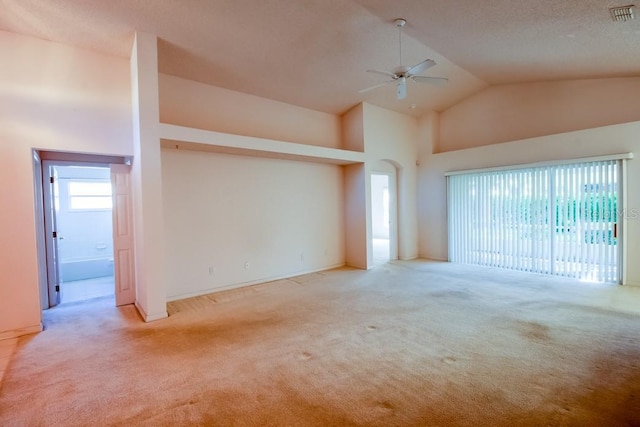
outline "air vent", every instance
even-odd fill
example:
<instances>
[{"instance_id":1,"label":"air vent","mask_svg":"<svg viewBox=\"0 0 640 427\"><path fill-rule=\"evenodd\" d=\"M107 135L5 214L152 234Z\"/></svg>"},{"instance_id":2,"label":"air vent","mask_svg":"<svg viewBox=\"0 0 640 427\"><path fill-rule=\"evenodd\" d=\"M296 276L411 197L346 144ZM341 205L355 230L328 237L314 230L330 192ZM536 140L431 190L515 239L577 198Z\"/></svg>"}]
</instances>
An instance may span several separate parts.
<instances>
[{"instance_id":1,"label":"air vent","mask_svg":"<svg viewBox=\"0 0 640 427\"><path fill-rule=\"evenodd\" d=\"M634 5L629 5L627 6L623 6L611 8L610 9L611 16L614 22L623 22L635 19L633 11Z\"/></svg>"}]
</instances>

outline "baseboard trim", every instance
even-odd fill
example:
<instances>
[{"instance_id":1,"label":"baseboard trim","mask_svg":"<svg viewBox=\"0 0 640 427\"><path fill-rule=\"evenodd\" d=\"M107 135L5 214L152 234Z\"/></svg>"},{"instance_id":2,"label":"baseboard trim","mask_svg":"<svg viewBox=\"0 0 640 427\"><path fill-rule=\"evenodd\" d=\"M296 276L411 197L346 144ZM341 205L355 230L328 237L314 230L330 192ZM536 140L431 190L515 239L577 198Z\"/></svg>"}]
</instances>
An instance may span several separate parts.
<instances>
[{"instance_id":1,"label":"baseboard trim","mask_svg":"<svg viewBox=\"0 0 640 427\"><path fill-rule=\"evenodd\" d=\"M311 270L305 270L293 273L265 278L252 281L225 285L218 287L205 289L198 291L182 294L170 296L167 297L167 302L175 301L224 291L265 283L278 280L282 280L302 275L324 271L347 266L351 266L344 263L340 263Z\"/></svg>"},{"instance_id":2,"label":"baseboard trim","mask_svg":"<svg viewBox=\"0 0 640 427\"><path fill-rule=\"evenodd\" d=\"M373 268L373 265L369 266L363 266L359 264L353 263L347 263L344 265L353 268L364 270L367 270Z\"/></svg>"},{"instance_id":3,"label":"baseboard trim","mask_svg":"<svg viewBox=\"0 0 640 427\"><path fill-rule=\"evenodd\" d=\"M445 258L427 257L420 257L418 258L430 261L447 262L449 262L449 260Z\"/></svg>"},{"instance_id":4,"label":"baseboard trim","mask_svg":"<svg viewBox=\"0 0 640 427\"><path fill-rule=\"evenodd\" d=\"M11 339L26 335L35 334L39 333L43 331L43 326L41 322L40 324L28 327L11 330L2 332L0 332L0 340Z\"/></svg>"},{"instance_id":5,"label":"baseboard trim","mask_svg":"<svg viewBox=\"0 0 640 427\"><path fill-rule=\"evenodd\" d=\"M137 300L134 305L145 322L150 322L163 319L168 317L168 315L167 311L162 312L153 314L149 316L139 304Z\"/></svg>"}]
</instances>

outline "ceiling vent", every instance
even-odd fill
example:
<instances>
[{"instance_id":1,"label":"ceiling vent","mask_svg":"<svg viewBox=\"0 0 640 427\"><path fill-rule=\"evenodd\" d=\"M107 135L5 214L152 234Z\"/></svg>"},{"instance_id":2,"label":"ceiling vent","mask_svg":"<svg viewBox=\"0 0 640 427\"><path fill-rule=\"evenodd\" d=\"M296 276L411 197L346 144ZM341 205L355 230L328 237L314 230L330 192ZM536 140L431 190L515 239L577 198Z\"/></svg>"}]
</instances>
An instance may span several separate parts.
<instances>
[{"instance_id":1,"label":"ceiling vent","mask_svg":"<svg viewBox=\"0 0 640 427\"><path fill-rule=\"evenodd\" d=\"M610 8L610 13L613 21L618 22L623 22L635 19L633 11L634 5L629 5L627 6L622 6L618 7Z\"/></svg>"}]
</instances>

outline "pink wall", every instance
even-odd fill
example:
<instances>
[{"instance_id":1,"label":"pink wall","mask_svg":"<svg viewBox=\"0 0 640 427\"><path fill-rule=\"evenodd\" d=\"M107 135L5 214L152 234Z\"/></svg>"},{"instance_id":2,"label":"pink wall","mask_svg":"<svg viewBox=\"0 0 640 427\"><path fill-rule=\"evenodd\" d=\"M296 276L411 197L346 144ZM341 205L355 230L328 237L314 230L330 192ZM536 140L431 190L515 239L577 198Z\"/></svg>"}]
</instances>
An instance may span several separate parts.
<instances>
[{"instance_id":1,"label":"pink wall","mask_svg":"<svg viewBox=\"0 0 640 427\"><path fill-rule=\"evenodd\" d=\"M0 31L0 180L0 197L2 204L0 211L0 322L0 334L18 329L38 327L41 319L35 233L34 192L31 149L38 149L120 155L132 155L131 102L130 98L129 63L127 59L110 57L54 43Z\"/></svg>"},{"instance_id":2,"label":"pink wall","mask_svg":"<svg viewBox=\"0 0 640 427\"><path fill-rule=\"evenodd\" d=\"M560 133L640 120L640 77L633 78L618 78L544 82L491 86L441 113L440 122L439 140L434 147L434 152L442 152Z\"/></svg>"},{"instance_id":3,"label":"pink wall","mask_svg":"<svg viewBox=\"0 0 640 427\"><path fill-rule=\"evenodd\" d=\"M239 135L336 148L341 148L341 135L340 118L337 116L221 88L163 74L159 75L160 98L160 122Z\"/></svg>"}]
</instances>

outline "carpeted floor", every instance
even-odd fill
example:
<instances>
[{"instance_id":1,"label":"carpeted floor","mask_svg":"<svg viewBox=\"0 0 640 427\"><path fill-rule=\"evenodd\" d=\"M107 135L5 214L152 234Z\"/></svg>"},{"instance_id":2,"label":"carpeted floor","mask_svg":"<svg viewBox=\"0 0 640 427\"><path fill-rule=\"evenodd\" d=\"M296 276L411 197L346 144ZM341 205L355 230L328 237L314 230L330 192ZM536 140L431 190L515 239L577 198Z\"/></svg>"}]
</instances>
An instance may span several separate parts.
<instances>
[{"instance_id":1,"label":"carpeted floor","mask_svg":"<svg viewBox=\"0 0 640 427\"><path fill-rule=\"evenodd\" d=\"M640 288L596 285L557 278L424 261L394 262L368 271L341 269L170 303L170 318L144 325L132 306L114 309L112 300L100 299L82 304L70 304L45 312L46 331L35 336L21 338L0 389L0 426L161 426L165 425L284 426L640 426Z\"/></svg>"}]
</instances>

